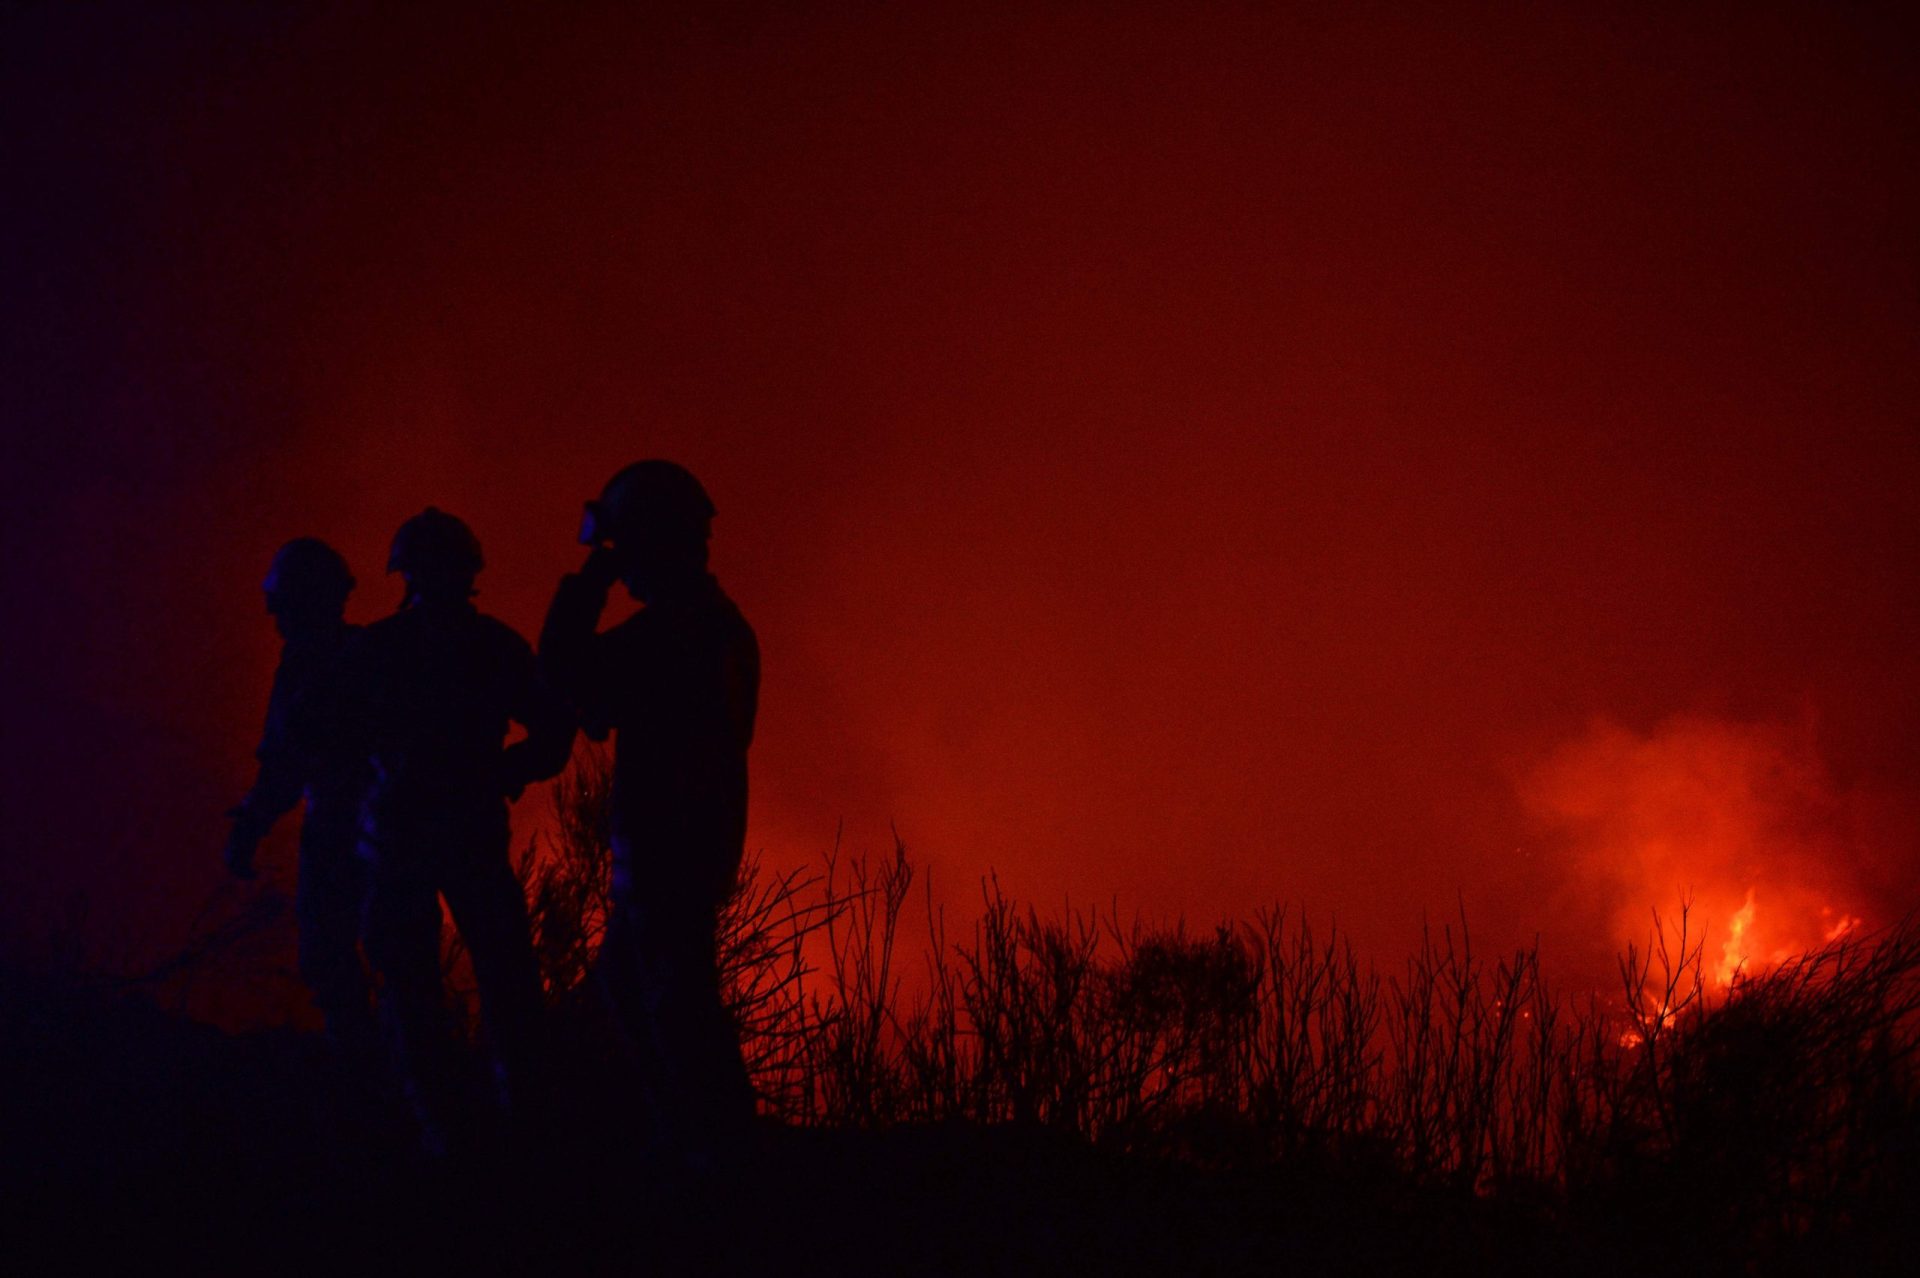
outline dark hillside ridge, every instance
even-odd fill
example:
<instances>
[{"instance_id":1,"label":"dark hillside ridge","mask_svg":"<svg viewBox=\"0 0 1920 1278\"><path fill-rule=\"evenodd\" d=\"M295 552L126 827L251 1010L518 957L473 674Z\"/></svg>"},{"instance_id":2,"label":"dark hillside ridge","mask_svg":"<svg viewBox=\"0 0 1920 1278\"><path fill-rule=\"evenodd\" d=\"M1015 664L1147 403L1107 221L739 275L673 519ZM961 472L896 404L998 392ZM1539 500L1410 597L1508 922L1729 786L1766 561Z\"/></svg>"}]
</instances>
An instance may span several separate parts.
<instances>
[{"instance_id":1,"label":"dark hillside ridge","mask_svg":"<svg viewBox=\"0 0 1920 1278\"><path fill-rule=\"evenodd\" d=\"M1913 1229L1895 1220L1761 1256L1722 1252L1710 1227L1690 1237L1612 1213L1588 1215L1519 1189L1480 1195L1417 1183L1386 1160L1356 1154L1252 1163L1231 1157L1233 1120L1188 1129L1184 1151L1116 1153L1041 1125L938 1123L865 1130L765 1127L739 1163L703 1173L652 1163L634 1136L615 1070L595 1066L594 1027L583 1019L566 1048L569 1099L536 1136L499 1130L442 1164L414 1153L402 1107L338 1067L318 1038L285 1030L230 1036L96 983L7 973L0 989L0 1052L4 1052L4 1244L10 1271L89 1270L109 1260L155 1272L398 1268L411 1257L481 1273L538 1269L886 1273L1617 1273L1628 1256L1635 1272L1899 1272Z\"/></svg>"}]
</instances>

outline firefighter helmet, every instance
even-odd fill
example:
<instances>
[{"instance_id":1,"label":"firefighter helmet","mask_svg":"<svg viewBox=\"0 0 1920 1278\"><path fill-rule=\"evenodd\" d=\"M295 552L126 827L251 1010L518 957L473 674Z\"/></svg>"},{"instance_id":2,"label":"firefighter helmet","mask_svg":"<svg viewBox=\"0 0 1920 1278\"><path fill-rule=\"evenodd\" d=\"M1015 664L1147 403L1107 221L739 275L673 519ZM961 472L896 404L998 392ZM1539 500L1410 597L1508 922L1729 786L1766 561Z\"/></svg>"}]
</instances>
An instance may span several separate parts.
<instances>
[{"instance_id":1,"label":"firefighter helmet","mask_svg":"<svg viewBox=\"0 0 1920 1278\"><path fill-rule=\"evenodd\" d=\"M592 546L644 534L667 534L679 538L695 536L704 541L716 510L702 485L689 471L673 462L655 459L639 461L622 469L607 483L598 499L587 502L579 542Z\"/></svg>"},{"instance_id":2,"label":"firefighter helmet","mask_svg":"<svg viewBox=\"0 0 1920 1278\"><path fill-rule=\"evenodd\" d=\"M356 583L344 558L324 541L311 537L301 537L286 542L275 554L262 585L270 606L316 604L343 605Z\"/></svg>"},{"instance_id":3,"label":"firefighter helmet","mask_svg":"<svg viewBox=\"0 0 1920 1278\"><path fill-rule=\"evenodd\" d=\"M480 542L463 520L430 505L419 514L407 519L397 531L391 546L387 571L410 576L421 573L440 573L471 576L477 575L484 565Z\"/></svg>"}]
</instances>

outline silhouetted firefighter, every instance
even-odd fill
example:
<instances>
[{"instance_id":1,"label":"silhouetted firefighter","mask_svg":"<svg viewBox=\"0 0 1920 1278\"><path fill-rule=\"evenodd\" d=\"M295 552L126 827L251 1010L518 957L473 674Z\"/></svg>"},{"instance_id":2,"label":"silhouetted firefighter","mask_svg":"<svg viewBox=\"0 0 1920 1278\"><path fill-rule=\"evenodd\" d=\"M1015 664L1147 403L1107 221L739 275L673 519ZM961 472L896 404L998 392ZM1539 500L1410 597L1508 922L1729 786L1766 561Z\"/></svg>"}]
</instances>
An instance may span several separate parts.
<instances>
[{"instance_id":1,"label":"silhouetted firefighter","mask_svg":"<svg viewBox=\"0 0 1920 1278\"><path fill-rule=\"evenodd\" d=\"M297 708L335 676L344 650L361 629L344 621L345 604L355 584L344 558L321 540L299 537L276 552L263 585L268 609L284 641L257 753L258 775L246 797L228 813L233 822L224 853L227 866L238 877L251 878L257 846L276 822L305 797L297 870L298 969L336 1045L355 1055L365 1054L378 1042L369 1002L370 983L358 949L367 874L355 848L357 811L367 778L365 758L346 748L306 749L295 728Z\"/></svg>"},{"instance_id":2,"label":"silhouetted firefighter","mask_svg":"<svg viewBox=\"0 0 1920 1278\"><path fill-rule=\"evenodd\" d=\"M652 1120L661 1143L698 1160L741 1134L752 1114L753 1094L733 1026L722 1004L716 949L718 913L732 886L743 854L747 808L747 757L757 706L759 655L755 634L707 568L712 503L695 477L673 463L653 459L620 470L588 507L579 540L592 548L581 571L562 579L541 635L541 660L551 682L570 697L587 733L597 740L614 731L612 914L601 965L616 1006L643 1057ZM644 608L605 633L596 630L613 582L621 581Z\"/></svg>"},{"instance_id":3,"label":"silhouetted firefighter","mask_svg":"<svg viewBox=\"0 0 1920 1278\"><path fill-rule=\"evenodd\" d=\"M510 865L508 805L529 783L556 775L569 758L574 729L566 707L538 678L532 650L509 626L477 611L470 600L483 562L478 541L462 521L431 506L398 529L387 566L407 583L400 610L373 625L350 647L330 703L314 708L321 732L367 757L373 776L361 812L359 845L373 872L366 914L366 949L380 976L406 1084L431 1149L459 1134L457 1064L442 982L440 897L444 897L472 961L505 1102L522 1105L538 1082L541 997L524 895ZM502 748L512 720L526 727L525 739Z\"/></svg>"}]
</instances>

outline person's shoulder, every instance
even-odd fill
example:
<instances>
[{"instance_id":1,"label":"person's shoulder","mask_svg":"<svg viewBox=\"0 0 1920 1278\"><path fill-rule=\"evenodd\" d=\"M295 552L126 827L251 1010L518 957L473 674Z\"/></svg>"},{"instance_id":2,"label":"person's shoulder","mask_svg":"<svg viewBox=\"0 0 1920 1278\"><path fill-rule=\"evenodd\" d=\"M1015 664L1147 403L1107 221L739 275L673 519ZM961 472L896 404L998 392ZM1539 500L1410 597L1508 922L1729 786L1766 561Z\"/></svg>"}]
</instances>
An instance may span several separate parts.
<instances>
[{"instance_id":1,"label":"person's shoulder","mask_svg":"<svg viewBox=\"0 0 1920 1278\"><path fill-rule=\"evenodd\" d=\"M329 660L330 680L350 686L360 684L377 676L377 672L391 667L396 662L406 624L405 613L396 613L366 624L348 626L340 644Z\"/></svg>"},{"instance_id":2,"label":"person's shoulder","mask_svg":"<svg viewBox=\"0 0 1920 1278\"><path fill-rule=\"evenodd\" d=\"M301 655L302 662L318 670L330 669L349 658L364 645L367 626L355 623L343 623L339 629ZM286 663L286 658L294 655L289 648L283 655L283 667Z\"/></svg>"},{"instance_id":3,"label":"person's shoulder","mask_svg":"<svg viewBox=\"0 0 1920 1278\"><path fill-rule=\"evenodd\" d=\"M328 653L328 660L337 662L352 655L366 644L369 626L356 623L349 623L343 626L337 640L331 647Z\"/></svg>"},{"instance_id":4,"label":"person's shoulder","mask_svg":"<svg viewBox=\"0 0 1920 1278\"><path fill-rule=\"evenodd\" d=\"M757 637L753 628L736 602L724 590L715 588L716 609L726 627L736 635L749 643L757 644Z\"/></svg>"},{"instance_id":5,"label":"person's shoulder","mask_svg":"<svg viewBox=\"0 0 1920 1278\"><path fill-rule=\"evenodd\" d=\"M350 653L363 653L377 651L394 643L412 627L412 617L407 611L401 610L366 624L352 627L344 649Z\"/></svg>"},{"instance_id":6,"label":"person's shoulder","mask_svg":"<svg viewBox=\"0 0 1920 1278\"><path fill-rule=\"evenodd\" d=\"M508 623L490 614L475 612L475 625L484 642L498 651L517 657L531 655L532 649L528 640L516 629Z\"/></svg>"}]
</instances>

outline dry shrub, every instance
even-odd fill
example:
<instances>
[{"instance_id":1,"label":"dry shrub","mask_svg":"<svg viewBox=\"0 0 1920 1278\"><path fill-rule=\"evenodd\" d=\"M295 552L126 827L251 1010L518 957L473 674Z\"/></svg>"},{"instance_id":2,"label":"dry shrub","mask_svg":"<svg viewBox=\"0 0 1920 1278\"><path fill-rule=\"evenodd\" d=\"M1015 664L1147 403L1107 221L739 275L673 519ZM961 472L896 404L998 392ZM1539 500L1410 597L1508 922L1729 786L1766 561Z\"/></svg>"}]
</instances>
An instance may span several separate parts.
<instances>
[{"instance_id":1,"label":"dry shrub","mask_svg":"<svg viewBox=\"0 0 1920 1278\"><path fill-rule=\"evenodd\" d=\"M1545 1203L1622 1241L1692 1237L1704 1258L1788 1245L1809 1248L1900 1220L1920 1182L1920 922L1844 936L1800 957L1710 990L1699 936L1685 906L1622 956L1618 1002L1563 1000L1543 980L1537 945L1490 957L1475 951L1465 919L1425 931L1413 956L1385 978L1334 929L1282 908L1203 932L1071 909L1052 919L1012 902L989 876L972 927L956 938L925 893L929 945L908 980L898 948L916 872L900 839L878 859L830 852L823 869L773 873L749 856L723 912L720 958L726 993L765 1112L791 1124L877 1128L910 1123L1022 1124L1056 1129L1111 1149L1209 1163L1320 1165L1479 1195ZM608 915L607 758L588 750L556 787L557 834L518 858L545 988L558 1016L582 1009ZM146 984L182 990L219 958L252 955L265 920L245 915L203 923L179 959L155 969Z\"/></svg>"}]
</instances>

